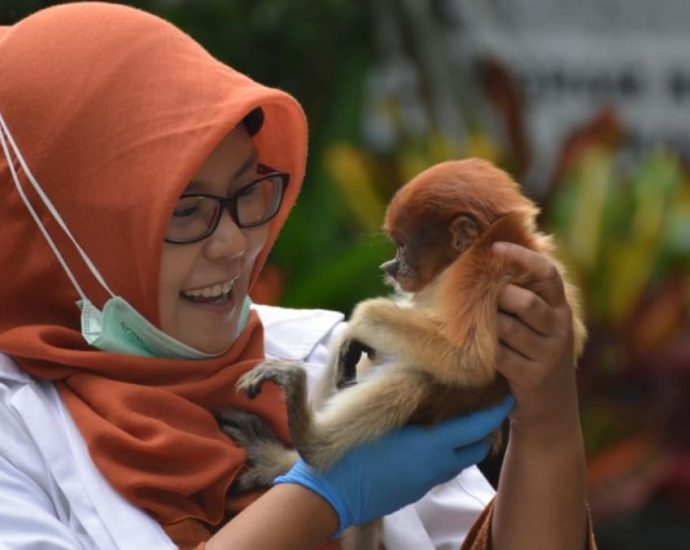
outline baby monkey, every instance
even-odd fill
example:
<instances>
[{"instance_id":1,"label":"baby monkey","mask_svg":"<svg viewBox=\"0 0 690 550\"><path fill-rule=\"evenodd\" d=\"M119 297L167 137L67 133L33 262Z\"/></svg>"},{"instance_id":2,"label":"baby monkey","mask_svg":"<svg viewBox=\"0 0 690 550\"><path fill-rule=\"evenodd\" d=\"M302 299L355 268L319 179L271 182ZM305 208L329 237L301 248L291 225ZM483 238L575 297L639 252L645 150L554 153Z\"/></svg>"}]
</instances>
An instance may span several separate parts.
<instances>
[{"instance_id":1,"label":"baby monkey","mask_svg":"<svg viewBox=\"0 0 690 550\"><path fill-rule=\"evenodd\" d=\"M284 386L292 441L303 460L318 469L326 469L352 447L409 423L433 423L498 403L508 395L507 381L496 372L498 296L506 284L527 285L530 281L531 273L519 271L492 252L492 243L500 241L515 243L550 257L563 277L566 297L572 312L575 355L580 355L586 337L574 286L566 280L563 268L553 257L552 238L539 232L536 223L538 209L507 174L480 158L439 163L422 172L395 193L385 213L384 230L396 245L396 256L380 266L403 295L397 299L375 298L358 303L330 361L328 376L333 391L326 391L323 406L315 407L307 401L306 374L299 364L268 360L240 378L237 388L251 397L268 381ZM256 468L268 477L282 472L268 468L261 451L251 456ZM230 417L228 434L240 436ZM253 476L252 483L259 483L261 476ZM352 547L365 547L360 540ZM369 357L359 361L362 351ZM253 445L244 437L241 444ZM347 385L356 376L357 384Z\"/></svg>"}]
</instances>

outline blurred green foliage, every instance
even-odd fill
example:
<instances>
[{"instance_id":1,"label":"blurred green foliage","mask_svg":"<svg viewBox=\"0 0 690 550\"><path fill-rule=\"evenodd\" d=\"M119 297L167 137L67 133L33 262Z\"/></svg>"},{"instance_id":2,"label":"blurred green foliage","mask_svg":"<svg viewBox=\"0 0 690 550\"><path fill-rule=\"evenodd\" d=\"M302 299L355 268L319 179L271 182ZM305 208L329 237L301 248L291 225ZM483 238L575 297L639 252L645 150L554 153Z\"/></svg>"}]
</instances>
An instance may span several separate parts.
<instances>
[{"instance_id":1,"label":"blurred green foliage","mask_svg":"<svg viewBox=\"0 0 690 550\"><path fill-rule=\"evenodd\" d=\"M678 157L667 151L653 152L625 170L616 168L615 157L611 152L595 148L587 152L565 179L549 207L547 222L555 233L561 253L573 276L583 290L590 321L610 327L618 326L629 318L648 286L663 278L676 268L690 267L690 240L684 232L688 226L690 207L687 185Z\"/></svg>"}]
</instances>

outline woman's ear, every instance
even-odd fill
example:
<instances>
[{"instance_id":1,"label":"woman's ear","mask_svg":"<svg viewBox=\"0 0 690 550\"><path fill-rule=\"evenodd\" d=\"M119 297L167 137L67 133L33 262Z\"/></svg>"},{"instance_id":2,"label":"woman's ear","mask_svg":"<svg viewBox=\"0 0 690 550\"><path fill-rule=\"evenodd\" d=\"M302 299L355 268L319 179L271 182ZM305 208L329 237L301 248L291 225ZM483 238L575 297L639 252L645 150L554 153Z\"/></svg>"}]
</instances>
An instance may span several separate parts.
<instances>
[{"instance_id":1,"label":"woman's ear","mask_svg":"<svg viewBox=\"0 0 690 550\"><path fill-rule=\"evenodd\" d=\"M478 223L470 216L463 214L459 214L453 218L450 224L451 242L454 249L459 253L464 252L471 244L477 240L480 230Z\"/></svg>"}]
</instances>

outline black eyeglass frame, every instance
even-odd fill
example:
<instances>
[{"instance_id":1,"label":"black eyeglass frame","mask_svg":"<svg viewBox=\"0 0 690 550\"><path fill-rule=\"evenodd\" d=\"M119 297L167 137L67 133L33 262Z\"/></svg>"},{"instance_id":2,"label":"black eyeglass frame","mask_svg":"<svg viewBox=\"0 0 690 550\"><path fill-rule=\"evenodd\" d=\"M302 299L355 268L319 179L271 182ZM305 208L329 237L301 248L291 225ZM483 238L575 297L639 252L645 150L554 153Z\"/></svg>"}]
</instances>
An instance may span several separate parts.
<instances>
[{"instance_id":1,"label":"black eyeglass frame","mask_svg":"<svg viewBox=\"0 0 690 550\"><path fill-rule=\"evenodd\" d=\"M263 165L259 165L258 170L262 175L247 184L226 197L204 193L192 193L180 195L180 199L190 197L200 197L212 199L220 204L220 208L214 222L203 235L193 240L187 240L181 241L165 238L164 241L172 244L192 244L203 240L211 236L216 230L220 222L223 212L227 210L234 223L241 229L248 229L261 226L267 223L276 216L280 210L290 178L288 173L273 170ZM275 211L267 218L257 223L247 224L240 223L237 204L239 196L250 188L259 184L267 179L276 177L280 178L281 182L280 196Z\"/></svg>"}]
</instances>

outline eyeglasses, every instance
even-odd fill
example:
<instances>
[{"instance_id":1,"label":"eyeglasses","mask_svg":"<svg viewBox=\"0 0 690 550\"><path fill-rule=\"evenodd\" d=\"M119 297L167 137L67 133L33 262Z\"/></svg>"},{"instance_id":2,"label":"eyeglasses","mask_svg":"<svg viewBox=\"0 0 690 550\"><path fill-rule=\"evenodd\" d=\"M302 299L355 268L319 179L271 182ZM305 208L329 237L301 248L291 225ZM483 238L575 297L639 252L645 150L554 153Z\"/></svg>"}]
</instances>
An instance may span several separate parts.
<instances>
[{"instance_id":1,"label":"eyeglasses","mask_svg":"<svg viewBox=\"0 0 690 550\"><path fill-rule=\"evenodd\" d=\"M185 194L178 199L165 238L168 243L183 244L194 243L209 237L217 228L224 209L226 209L234 222L239 228L253 228L264 224L271 220L279 211L290 176L283 172L272 171L267 167L260 165L258 170L264 174L227 197L201 193Z\"/></svg>"}]
</instances>

